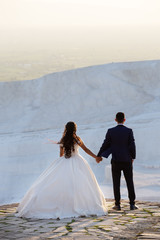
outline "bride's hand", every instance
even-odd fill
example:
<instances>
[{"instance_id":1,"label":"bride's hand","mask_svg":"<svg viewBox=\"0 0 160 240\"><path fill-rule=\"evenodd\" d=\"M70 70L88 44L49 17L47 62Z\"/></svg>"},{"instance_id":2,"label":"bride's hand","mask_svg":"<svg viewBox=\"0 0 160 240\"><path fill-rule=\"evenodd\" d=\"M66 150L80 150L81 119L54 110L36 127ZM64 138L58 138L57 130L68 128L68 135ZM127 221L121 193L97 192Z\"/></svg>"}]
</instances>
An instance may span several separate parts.
<instances>
[{"instance_id":1,"label":"bride's hand","mask_svg":"<svg viewBox=\"0 0 160 240\"><path fill-rule=\"evenodd\" d=\"M96 161L98 164L101 160L102 162L102 157L96 157Z\"/></svg>"},{"instance_id":2,"label":"bride's hand","mask_svg":"<svg viewBox=\"0 0 160 240\"><path fill-rule=\"evenodd\" d=\"M59 144L57 142L50 139L46 139L49 141L45 144Z\"/></svg>"}]
</instances>

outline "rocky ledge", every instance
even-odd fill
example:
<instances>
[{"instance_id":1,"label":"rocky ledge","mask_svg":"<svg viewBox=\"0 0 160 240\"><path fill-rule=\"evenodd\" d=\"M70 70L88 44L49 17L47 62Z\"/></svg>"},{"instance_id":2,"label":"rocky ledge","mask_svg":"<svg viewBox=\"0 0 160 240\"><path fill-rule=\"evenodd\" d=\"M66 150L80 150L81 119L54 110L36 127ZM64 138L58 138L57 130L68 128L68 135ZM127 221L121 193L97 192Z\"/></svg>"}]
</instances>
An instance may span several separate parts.
<instances>
[{"instance_id":1,"label":"rocky ledge","mask_svg":"<svg viewBox=\"0 0 160 240\"><path fill-rule=\"evenodd\" d=\"M14 216L16 210L17 204L5 205L0 207L0 239L4 240L7 239L27 239L31 240L42 239L48 239L75 240L79 239L84 240L93 240L104 239L108 240L129 239L129 240L136 239L160 239L160 203L152 202L147 202L137 201L136 204L139 208L139 209L132 211L129 210L129 206L126 200L122 200L122 211L116 211L112 209L113 205L113 200L107 200L108 210L108 215L99 217L95 216L88 217L72 218L57 220L53 219L43 220L28 219L18 218Z\"/></svg>"}]
</instances>

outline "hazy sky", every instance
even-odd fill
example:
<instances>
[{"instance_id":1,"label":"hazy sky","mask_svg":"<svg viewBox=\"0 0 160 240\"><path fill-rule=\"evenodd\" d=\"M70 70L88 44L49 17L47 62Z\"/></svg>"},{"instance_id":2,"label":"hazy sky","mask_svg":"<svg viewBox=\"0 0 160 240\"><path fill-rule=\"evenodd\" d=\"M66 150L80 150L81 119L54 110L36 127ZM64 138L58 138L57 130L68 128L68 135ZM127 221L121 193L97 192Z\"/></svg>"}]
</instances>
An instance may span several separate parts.
<instances>
[{"instance_id":1,"label":"hazy sky","mask_svg":"<svg viewBox=\"0 0 160 240\"><path fill-rule=\"evenodd\" d=\"M32 79L51 72L107 63L110 62L118 62L152 60L160 59L160 0L0 0L0 31L1 35L0 40L0 80L12 80Z\"/></svg>"},{"instance_id":2,"label":"hazy sky","mask_svg":"<svg viewBox=\"0 0 160 240\"><path fill-rule=\"evenodd\" d=\"M124 25L135 24L139 25L143 24L150 25L156 25L160 24L160 0L0 0L0 28L26 27L24 26L30 27L47 26L45 27L55 26L90 25L88 26L103 25L117 25L121 24Z\"/></svg>"}]
</instances>

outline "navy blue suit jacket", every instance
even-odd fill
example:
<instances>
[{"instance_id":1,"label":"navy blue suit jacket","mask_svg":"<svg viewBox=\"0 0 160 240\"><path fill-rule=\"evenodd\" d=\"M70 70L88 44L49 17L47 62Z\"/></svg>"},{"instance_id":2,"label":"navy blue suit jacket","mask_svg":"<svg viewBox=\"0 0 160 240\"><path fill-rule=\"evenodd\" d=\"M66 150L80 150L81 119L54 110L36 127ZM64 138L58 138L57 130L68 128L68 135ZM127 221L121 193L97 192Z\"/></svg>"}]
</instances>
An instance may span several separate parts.
<instances>
[{"instance_id":1,"label":"navy blue suit jacket","mask_svg":"<svg viewBox=\"0 0 160 240\"><path fill-rule=\"evenodd\" d=\"M112 155L112 161L119 162L131 162L133 158L134 160L136 157L136 151L135 142L132 129L128 128L123 125L117 125L117 126L110 129L108 129L105 140L104 141L97 156L108 157L111 153Z\"/></svg>"}]
</instances>

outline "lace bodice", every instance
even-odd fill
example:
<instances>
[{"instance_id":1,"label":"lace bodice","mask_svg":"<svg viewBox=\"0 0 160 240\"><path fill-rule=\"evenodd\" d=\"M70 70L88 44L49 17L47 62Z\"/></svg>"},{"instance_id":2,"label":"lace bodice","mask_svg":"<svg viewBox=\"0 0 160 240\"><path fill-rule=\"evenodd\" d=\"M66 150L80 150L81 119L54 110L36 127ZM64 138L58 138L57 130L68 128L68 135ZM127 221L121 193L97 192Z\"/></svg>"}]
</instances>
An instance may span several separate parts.
<instances>
[{"instance_id":1,"label":"lace bodice","mask_svg":"<svg viewBox=\"0 0 160 240\"><path fill-rule=\"evenodd\" d=\"M72 155L75 155L79 153L79 146L80 145L76 144L74 146L74 153L72 150Z\"/></svg>"},{"instance_id":2,"label":"lace bodice","mask_svg":"<svg viewBox=\"0 0 160 240\"><path fill-rule=\"evenodd\" d=\"M73 150L71 156L73 156L79 154L79 145L76 143L74 146L74 152ZM61 143L60 145L63 147L63 145Z\"/></svg>"}]
</instances>

